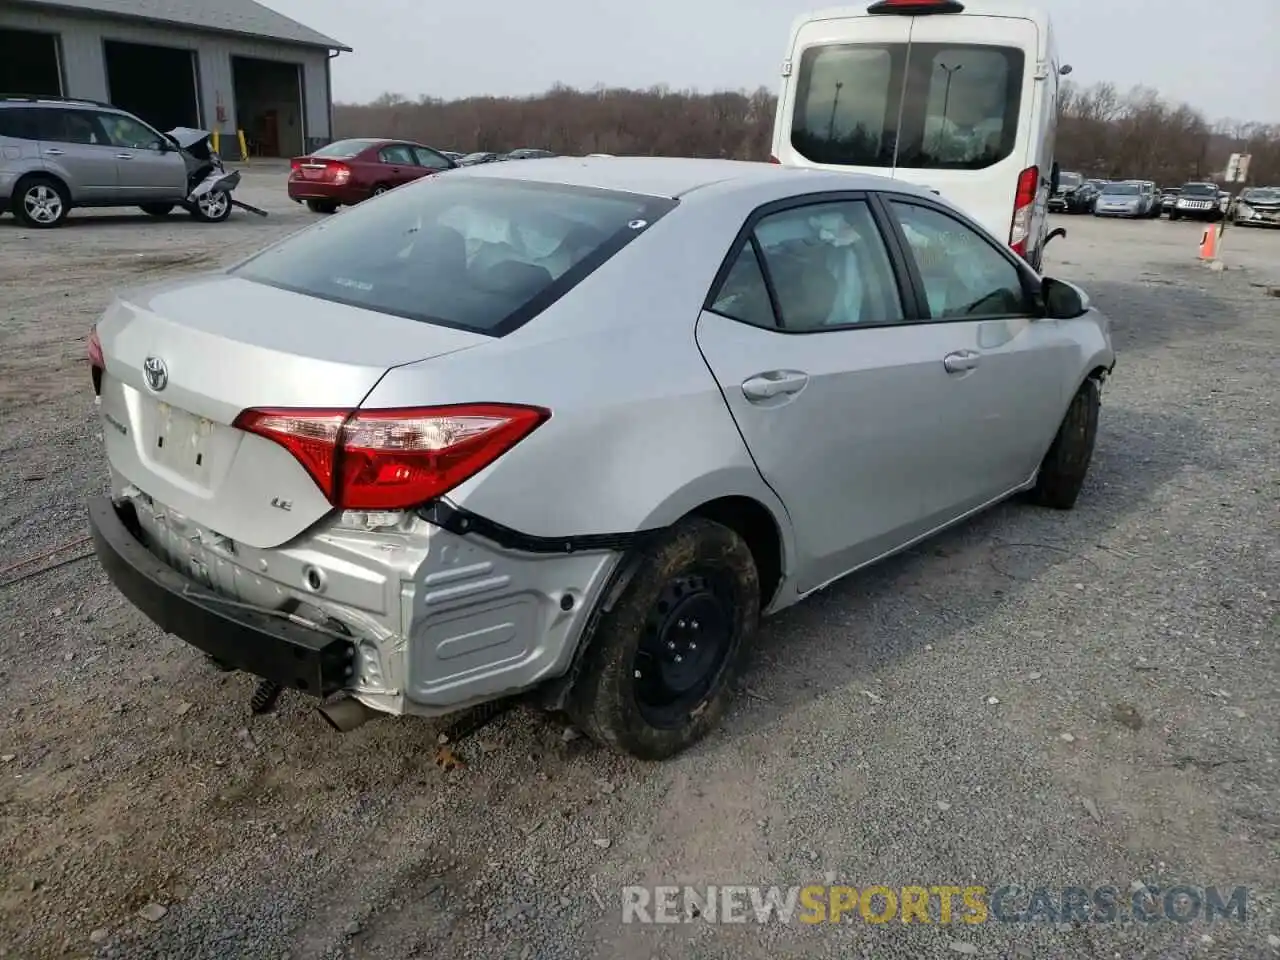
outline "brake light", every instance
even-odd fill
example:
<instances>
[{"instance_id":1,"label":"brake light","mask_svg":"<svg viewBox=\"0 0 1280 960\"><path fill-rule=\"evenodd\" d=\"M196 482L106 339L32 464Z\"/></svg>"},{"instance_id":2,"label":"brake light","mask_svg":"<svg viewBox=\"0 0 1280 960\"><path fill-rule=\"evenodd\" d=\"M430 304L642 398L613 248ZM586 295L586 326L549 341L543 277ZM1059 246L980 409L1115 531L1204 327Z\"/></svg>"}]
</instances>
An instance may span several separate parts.
<instances>
[{"instance_id":1,"label":"brake light","mask_svg":"<svg viewBox=\"0 0 1280 960\"><path fill-rule=\"evenodd\" d=\"M964 5L958 0L879 0L867 8L868 14L884 14L917 15L963 13Z\"/></svg>"},{"instance_id":2,"label":"brake light","mask_svg":"<svg viewBox=\"0 0 1280 960\"><path fill-rule=\"evenodd\" d=\"M351 175L351 170L347 165L340 163L329 163L327 172L333 183L341 185L348 182Z\"/></svg>"},{"instance_id":3,"label":"brake light","mask_svg":"<svg viewBox=\"0 0 1280 960\"><path fill-rule=\"evenodd\" d=\"M291 172L295 172L300 169L301 161L297 159L292 159L290 165Z\"/></svg>"},{"instance_id":4,"label":"brake light","mask_svg":"<svg viewBox=\"0 0 1280 960\"><path fill-rule=\"evenodd\" d=\"M100 395L102 375L105 370L105 360L102 345L96 327L92 328L88 337L86 351L91 370L91 376L95 395Z\"/></svg>"},{"instance_id":5,"label":"brake light","mask_svg":"<svg viewBox=\"0 0 1280 960\"><path fill-rule=\"evenodd\" d=\"M1018 178L1015 196L1015 202L1010 231L1009 244L1014 251L1025 258L1027 253L1027 245L1030 234L1032 216L1040 179L1040 171L1036 165L1022 171Z\"/></svg>"},{"instance_id":6,"label":"brake light","mask_svg":"<svg viewBox=\"0 0 1280 960\"><path fill-rule=\"evenodd\" d=\"M442 495L488 466L550 417L550 411L537 407L503 404L466 404L450 406L377 410L290 409L251 409L241 412L233 426L278 443L292 453L336 508L364 510L409 509Z\"/></svg>"}]
</instances>

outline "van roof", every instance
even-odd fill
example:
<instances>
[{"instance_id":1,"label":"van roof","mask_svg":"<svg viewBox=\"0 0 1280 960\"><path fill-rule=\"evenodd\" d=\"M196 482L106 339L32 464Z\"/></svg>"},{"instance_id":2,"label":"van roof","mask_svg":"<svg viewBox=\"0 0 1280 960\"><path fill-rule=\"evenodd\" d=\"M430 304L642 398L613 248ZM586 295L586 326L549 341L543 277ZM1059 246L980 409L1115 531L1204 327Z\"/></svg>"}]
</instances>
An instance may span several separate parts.
<instances>
[{"instance_id":1,"label":"van roof","mask_svg":"<svg viewBox=\"0 0 1280 960\"><path fill-rule=\"evenodd\" d=\"M962 0L965 9L962 14L948 14L942 16L996 16L1015 17L1033 20L1038 23L1047 23L1049 19L1047 12L1040 7L1018 0ZM801 15L794 20L795 25L821 20L840 19L868 16L867 9L874 0L867 0L867 2L856 6L848 5L818 9Z\"/></svg>"}]
</instances>

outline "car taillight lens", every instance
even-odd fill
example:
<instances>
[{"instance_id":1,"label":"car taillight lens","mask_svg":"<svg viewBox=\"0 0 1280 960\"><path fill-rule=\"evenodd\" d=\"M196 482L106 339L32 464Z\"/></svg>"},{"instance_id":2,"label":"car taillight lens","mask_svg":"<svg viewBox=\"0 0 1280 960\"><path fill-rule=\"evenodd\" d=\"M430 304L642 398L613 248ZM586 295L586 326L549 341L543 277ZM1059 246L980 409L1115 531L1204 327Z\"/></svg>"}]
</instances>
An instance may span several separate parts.
<instances>
[{"instance_id":1,"label":"car taillight lens","mask_svg":"<svg viewBox=\"0 0 1280 960\"><path fill-rule=\"evenodd\" d=\"M86 351L91 370L91 374L95 395L100 394L102 376L105 369L105 360L99 335L95 327L89 333Z\"/></svg>"},{"instance_id":2,"label":"car taillight lens","mask_svg":"<svg viewBox=\"0 0 1280 960\"><path fill-rule=\"evenodd\" d=\"M481 471L548 419L551 413L543 408L504 404L467 404L451 406L377 410L286 409L252 409L242 412L235 421L236 428L268 438L289 450L307 471L334 507L359 510L404 510L436 498Z\"/></svg>"},{"instance_id":3,"label":"car taillight lens","mask_svg":"<svg viewBox=\"0 0 1280 960\"><path fill-rule=\"evenodd\" d=\"M328 166L329 179L336 184L344 184L349 181L351 174L351 170L347 165L338 163L333 163Z\"/></svg>"},{"instance_id":4,"label":"car taillight lens","mask_svg":"<svg viewBox=\"0 0 1280 960\"><path fill-rule=\"evenodd\" d=\"M1009 242L1010 247L1021 256L1026 257L1032 216L1039 186L1040 172L1036 165L1022 171L1018 178L1016 190L1014 210L1011 224Z\"/></svg>"}]
</instances>

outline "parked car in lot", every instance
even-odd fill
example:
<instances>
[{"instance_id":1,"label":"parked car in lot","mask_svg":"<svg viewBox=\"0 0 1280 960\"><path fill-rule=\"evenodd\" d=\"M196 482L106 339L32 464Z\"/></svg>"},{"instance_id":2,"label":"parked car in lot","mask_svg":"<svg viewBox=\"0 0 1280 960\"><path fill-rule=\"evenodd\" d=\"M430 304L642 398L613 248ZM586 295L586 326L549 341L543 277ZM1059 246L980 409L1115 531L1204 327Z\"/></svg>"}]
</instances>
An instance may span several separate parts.
<instances>
[{"instance_id":1,"label":"parked car in lot","mask_svg":"<svg viewBox=\"0 0 1280 960\"><path fill-rule=\"evenodd\" d=\"M1160 209L1163 214L1170 214L1173 209L1180 194L1180 187L1165 187L1160 192Z\"/></svg>"},{"instance_id":2,"label":"parked car in lot","mask_svg":"<svg viewBox=\"0 0 1280 960\"><path fill-rule=\"evenodd\" d=\"M1099 191L1079 173L1065 172L1060 174L1058 190L1052 194L1048 202L1050 211L1075 214L1092 213Z\"/></svg>"},{"instance_id":3,"label":"parked car in lot","mask_svg":"<svg viewBox=\"0 0 1280 960\"><path fill-rule=\"evenodd\" d=\"M531 148L520 148L510 152L505 155L505 159L510 160L541 159L551 158L557 156L553 152L541 149Z\"/></svg>"},{"instance_id":4,"label":"parked car in lot","mask_svg":"<svg viewBox=\"0 0 1280 960\"><path fill-rule=\"evenodd\" d=\"M339 206L355 204L405 183L457 167L457 163L433 148L408 141L367 138L339 140L305 156L292 159L287 185L288 197L318 213L333 213Z\"/></svg>"},{"instance_id":5,"label":"parked car in lot","mask_svg":"<svg viewBox=\"0 0 1280 960\"><path fill-rule=\"evenodd\" d=\"M1242 226L1280 226L1280 187L1255 187L1244 190L1236 200L1232 209L1232 220L1234 224Z\"/></svg>"},{"instance_id":6,"label":"parked car in lot","mask_svg":"<svg viewBox=\"0 0 1280 960\"><path fill-rule=\"evenodd\" d=\"M101 564L122 593L157 624L226 665L265 677L264 697L284 686L325 698L321 712L343 730L376 713L439 715L511 695L533 694L600 742L644 758L669 757L702 737L723 714L735 669L760 617L783 609L840 578L1019 492L1053 509L1075 505L1094 446L1102 384L1115 363L1108 323L1076 286L1040 276L1006 244L926 188L875 176L727 161L654 158L568 158L531 164L487 164L407 187L283 240L225 271L120 294L90 333L89 358L111 476L110 495L90 500L89 521Z\"/></svg>"},{"instance_id":7,"label":"parked car in lot","mask_svg":"<svg viewBox=\"0 0 1280 960\"><path fill-rule=\"evenodd\" d=\"M207 136L187 136L183 141L159 132L129 112L98 101L52 97L0 96L0 213L6 209L27 226L38 228L61 227L72 208L138 207L150 215L165 216L178 206L203 222L223 222L231 215L232 204L228 190L212 190L197 196L194 191L213 165L222 170L220 161L207 150ZM204 135L204 131L180 130L174 133ZM228 179L238 178L238 173L230 172Z\"/></svg>"},{"instance_id":8,"label":"parked car in lot","mask_svg":"<svg viewBox=\"0 0 1280 960\"><path fill-rule=\"evenodd\" d=\"M1179 190L1178 196L1170 213L1170 220L1190 219L1216 222L1223 218L1224 212L1219 189L1215 184L1206 182L1192 182L1183 185Z\"/></svg>"},{"instance_id":9,"label":"parked car in lot","mask_svg":"<svg viewBox=\"0 0 1280 960\"><path fill-rule=\"evenodd\" d=\"M497 162L504 160L504 156L495 152L487 151L482 151L465 155L458 161L458 165L464 167Z\"/></svg>"},{"instance_id":10,"label":"parked car in lot","mask_svg":"<svg viewBox=\"0 0 1280 960\"><path fill-rule=\"evenodd\" d=\"M1154 194L1154 185L1148 181L1129 180L1108 183L1101 191L1094 206L1094 215L1101 217L1115 217L1138 218L1148 217L1157 200Z\"/></svg>"}]
</instances>

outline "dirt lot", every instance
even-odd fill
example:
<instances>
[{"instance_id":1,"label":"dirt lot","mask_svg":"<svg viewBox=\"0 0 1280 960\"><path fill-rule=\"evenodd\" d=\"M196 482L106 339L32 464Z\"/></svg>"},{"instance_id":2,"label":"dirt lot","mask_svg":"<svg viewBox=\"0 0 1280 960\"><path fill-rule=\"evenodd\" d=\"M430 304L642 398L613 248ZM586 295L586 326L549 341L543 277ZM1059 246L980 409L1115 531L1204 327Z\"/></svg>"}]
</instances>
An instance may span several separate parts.
<instances>
[{"instance_id":1,"label":"dirt lot","mask_svg":"<svg viewBox=\"0 0 1280 960\"><path fill-rule=\"evenodd\" d=\"M511 713L464 746L468 768L445 774L433 765L434 730L421 722L374 722L344 737L325 729L299 696L265 719L249 716L250 679L220 673L129 609L90 559L69 563L14 583L13 577L78 556L83 545L0 575L0 710L0 957L519 958L823 957L1248 958L1280 954L1280 775L1277 701L1280 571L1280 302L1265 288L1280 281L1280 233L1229 232L1223 274L1196 264L1196 225L1069 218L1049 270L1084 283L1113 319L1121 359L1105 399L1099 452L1079 508L1063 515L1012 504L804 603L766 626L727 726L698 750L662 766L612 758L542 717ZM265 222L242 213L222 226L79 214L62 230L40 233L0 219L0 568L83 537L82 499L104 483L83 352L86 329L114 289L228 261L312 219L284 198L280 174L248 174L244 197L272 210ZM817 884L832 877L854 885L1117 886L1126 900L1133 882L1251 888L1247 922L1190 923L780 926L622 925L622 884Z\"/></svg>"}]
</instances>

